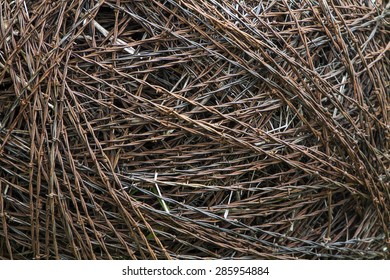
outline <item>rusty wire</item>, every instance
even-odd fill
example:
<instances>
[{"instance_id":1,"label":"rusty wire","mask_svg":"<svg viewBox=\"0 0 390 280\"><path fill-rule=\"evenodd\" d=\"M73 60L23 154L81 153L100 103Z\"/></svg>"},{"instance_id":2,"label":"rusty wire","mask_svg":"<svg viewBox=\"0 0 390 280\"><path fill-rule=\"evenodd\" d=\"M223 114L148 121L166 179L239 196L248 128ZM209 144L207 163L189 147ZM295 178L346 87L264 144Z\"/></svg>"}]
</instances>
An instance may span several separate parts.
<instances>
[{"instance_id":1,"label":"rusty wire","mask_svg":"<svg viewBox=\"0 0 390 280\"><path fill-rule=\"evenodd\" d=\"M0 12L0 259L198 259L211 258L258 259L387 259L390 243L389 141L390 137L389 104L389 7L380 1L346 0L245 1L199 0L134 0L15 1L1 0Z\"/></svg>"}]
</instances>

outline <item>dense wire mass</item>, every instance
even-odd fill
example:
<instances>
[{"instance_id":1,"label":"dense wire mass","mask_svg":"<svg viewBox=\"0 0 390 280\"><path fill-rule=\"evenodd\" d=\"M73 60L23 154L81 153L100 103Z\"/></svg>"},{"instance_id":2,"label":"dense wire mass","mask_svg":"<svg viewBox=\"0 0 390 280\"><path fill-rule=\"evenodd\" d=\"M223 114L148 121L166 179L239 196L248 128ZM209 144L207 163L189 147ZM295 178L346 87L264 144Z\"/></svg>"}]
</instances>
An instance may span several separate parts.
<instances>
[{"instance_id":1,"label":"dense wire mass","mask_svg":"<svg viewBox=\"0 0 390 280\"><path fill-rule=\"evenodd\" d=\"M244 1L230 0L137 0L11 1L1 0L0 10L0 259L291 259L388 259L390 247L390 206L389 23L390 7L379 1L347 0Z\"/></svg>"}]
</instances>

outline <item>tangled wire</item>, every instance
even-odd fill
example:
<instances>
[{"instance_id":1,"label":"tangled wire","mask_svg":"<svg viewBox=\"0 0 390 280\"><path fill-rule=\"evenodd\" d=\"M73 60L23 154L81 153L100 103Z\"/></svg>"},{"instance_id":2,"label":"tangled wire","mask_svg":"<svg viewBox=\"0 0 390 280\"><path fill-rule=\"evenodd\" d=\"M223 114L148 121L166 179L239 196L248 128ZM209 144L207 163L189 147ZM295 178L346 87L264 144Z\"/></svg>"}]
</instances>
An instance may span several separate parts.
<instances>
[{"instance_id":1,"label":"tangled wire","mask_svg":"<svg viewBox=\"0 0 390 280\"><path fill-rule=\"evenodd\" d=\"M259 259L388 259L390 247L390 203L389 24L390 6L372 0L297 0L293 1L205 0L123 0L15 1L1 0L0 9L0 259Z\"/></svg>"}]
</instances>

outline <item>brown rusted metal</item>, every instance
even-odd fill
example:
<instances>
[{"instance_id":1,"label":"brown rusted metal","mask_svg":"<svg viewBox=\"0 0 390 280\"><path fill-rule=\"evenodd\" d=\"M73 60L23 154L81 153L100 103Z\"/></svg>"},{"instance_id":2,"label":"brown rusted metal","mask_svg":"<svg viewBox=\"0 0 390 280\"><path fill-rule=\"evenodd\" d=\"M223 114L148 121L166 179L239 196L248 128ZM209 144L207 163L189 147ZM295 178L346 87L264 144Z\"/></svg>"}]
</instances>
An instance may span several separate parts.
<instances>
[{"instance_id":1,"label":"brown rusted metal","mask_svg":"<svg viewBox=\"0 0 390 280\"><path fill-rule=\"evenodd\" d=\"M336 0L259 1L185 0L105 1L0 1L0 259L200 259L204 258L267 259L389 259L390 192L389 188L390 144L389 97L389 7L380 1Z\"/></svg>"}]
</instances>

